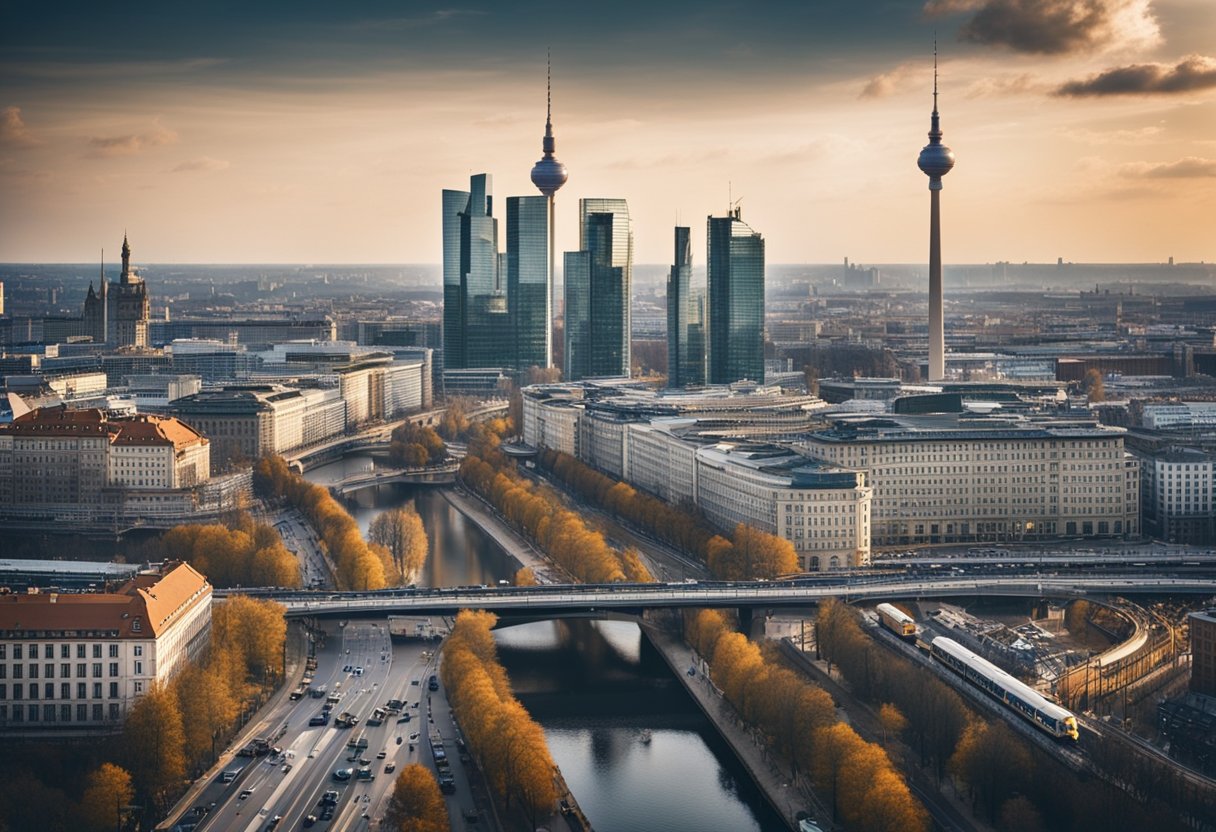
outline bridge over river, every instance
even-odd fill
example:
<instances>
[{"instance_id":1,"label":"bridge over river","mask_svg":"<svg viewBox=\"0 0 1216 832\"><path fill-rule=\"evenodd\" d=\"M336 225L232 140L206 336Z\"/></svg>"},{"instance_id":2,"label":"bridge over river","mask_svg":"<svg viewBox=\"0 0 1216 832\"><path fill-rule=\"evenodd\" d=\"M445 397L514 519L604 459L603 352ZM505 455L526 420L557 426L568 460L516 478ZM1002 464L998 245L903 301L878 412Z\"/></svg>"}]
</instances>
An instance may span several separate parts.
<instances>
[{"instance_id":1,"label":"bridge over river","mask_svg":"<svg viewBox=\"0 0 1216 832\"><path fill-rule=\"evenodd\" d=\"M848 601L969 596L1007 596L1069 598L1101 597L1115 595L1216 595L1216 577L1137 574L1068 575L916 576L850 579L834 576L793 581L745 583L695 582L672 584L547 585L530 587L477 587L400 589L365 592L332 593L249 588L240 592L275 599L286 607L287 617L363 617L396 614L421 615L452 615L463 609L483 609L511 619L624 616L640 615L644 610L707 607L762 609L813 605L830 596Z\"/></svg>"}]
</instances>

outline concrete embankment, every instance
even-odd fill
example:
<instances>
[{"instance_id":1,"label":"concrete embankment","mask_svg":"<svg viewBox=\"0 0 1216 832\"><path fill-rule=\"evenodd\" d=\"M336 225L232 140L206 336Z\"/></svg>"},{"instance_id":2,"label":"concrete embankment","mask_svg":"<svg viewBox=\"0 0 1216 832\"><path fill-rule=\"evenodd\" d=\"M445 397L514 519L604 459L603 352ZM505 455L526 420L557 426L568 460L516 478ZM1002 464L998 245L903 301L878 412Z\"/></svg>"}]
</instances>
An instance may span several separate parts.
<instances>
[{"instance_id":1,"label":"concrete embankment","mask_svg":"<svg viewBox=\"0 0 1216 832\"><path fill-rule=\"evenodd\" d=\"M807 809L810 802L788 770L768 752L764 745L757 742L739 719L733 707L725 700L705 674L702 663L692 649L676 636L657 627L643 623L643 631L708 719L712 722L773 808L791 830L797 830L796 814ZM688 673L690 668L696 669L695 676Z\"/></svg>"}]
</instances>

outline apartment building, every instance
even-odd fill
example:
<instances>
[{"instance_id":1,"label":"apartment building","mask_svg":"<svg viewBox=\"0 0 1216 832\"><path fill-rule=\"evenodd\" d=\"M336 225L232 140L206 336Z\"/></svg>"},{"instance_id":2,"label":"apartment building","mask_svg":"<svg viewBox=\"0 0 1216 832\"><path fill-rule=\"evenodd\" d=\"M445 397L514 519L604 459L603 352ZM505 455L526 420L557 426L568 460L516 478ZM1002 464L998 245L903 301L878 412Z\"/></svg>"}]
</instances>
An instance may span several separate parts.
<instances>
[{"instance_id":1,"label":"apartment building","mask_svg":"<svg viewBox=\"0 0 1216 832\"><path fill-rule=\"evenodd\" d=\"M211 622L211 587L206 578L187 564L173 564L156 573L138 574L113 593L58 594L54 593L0 595L0 735L47 735L119 730L130 708L153 684L168 681L207 648Z\"/></svg>"}]
</instances>

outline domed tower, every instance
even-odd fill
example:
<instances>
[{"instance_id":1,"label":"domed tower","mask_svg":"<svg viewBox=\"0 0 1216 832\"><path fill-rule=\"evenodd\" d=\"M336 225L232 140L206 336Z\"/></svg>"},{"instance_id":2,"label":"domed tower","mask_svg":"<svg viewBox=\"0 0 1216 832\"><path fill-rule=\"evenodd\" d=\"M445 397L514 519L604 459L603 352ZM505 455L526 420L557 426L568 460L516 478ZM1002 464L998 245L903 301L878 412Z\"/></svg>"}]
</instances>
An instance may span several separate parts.
<instances>
[{"instance_id":1,"label":"domed tower","mask_svg":"<svg viewBox=\"0 0 1216 832\"><path fill-rule=\"evenodd\" d=\"M929 178L931 202L929 266L929 381L937 381L945 379L945 355L940 223L940 192L942 188L942 177L951 171L955 163L955 157L951 149L943 144L937 102L938 93L937 74L937 51L935 43L934 54L934 74L933 105L929 143L921 151L918 158L918 166Z\"/></svg>"},{"instance_id":2,"label":"domed tower","mask_svg":"<svg viewBox=\"0 0 1216 832\"><path fill-rule=\"evenodd\" d=\"M548 200L548 241L549 251L548 274L548 309L546 315L548 321L546 334L548 365L552 367L552 320L554 308L553 288L555 277L555 194L568 180L568 173L565 165L554 157L555 147L551 116L551 60L547 60L547 112L545 133L542 143L543 157L532 166L531 181Z\"/></svg>"}]
</instances>

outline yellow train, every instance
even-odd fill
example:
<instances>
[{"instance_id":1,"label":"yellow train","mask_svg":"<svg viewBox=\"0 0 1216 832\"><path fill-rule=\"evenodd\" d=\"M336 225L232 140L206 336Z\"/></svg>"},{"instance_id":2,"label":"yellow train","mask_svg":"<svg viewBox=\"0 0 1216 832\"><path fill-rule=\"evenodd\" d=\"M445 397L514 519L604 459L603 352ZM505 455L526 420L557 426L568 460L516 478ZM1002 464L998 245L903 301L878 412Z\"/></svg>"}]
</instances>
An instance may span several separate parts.
<instances>
[{"instance_id":1,"label":"yellow train","mask_svg":"<svg viewBox=\"0 0 1216 832\"><path fill-rule=\"evenodd\" d=\"M879 603L876 608L881 624L896 635L905 640L914 641L917 633L915 621L901 610L889 603Z\"/></svg>"}]
</instances>

